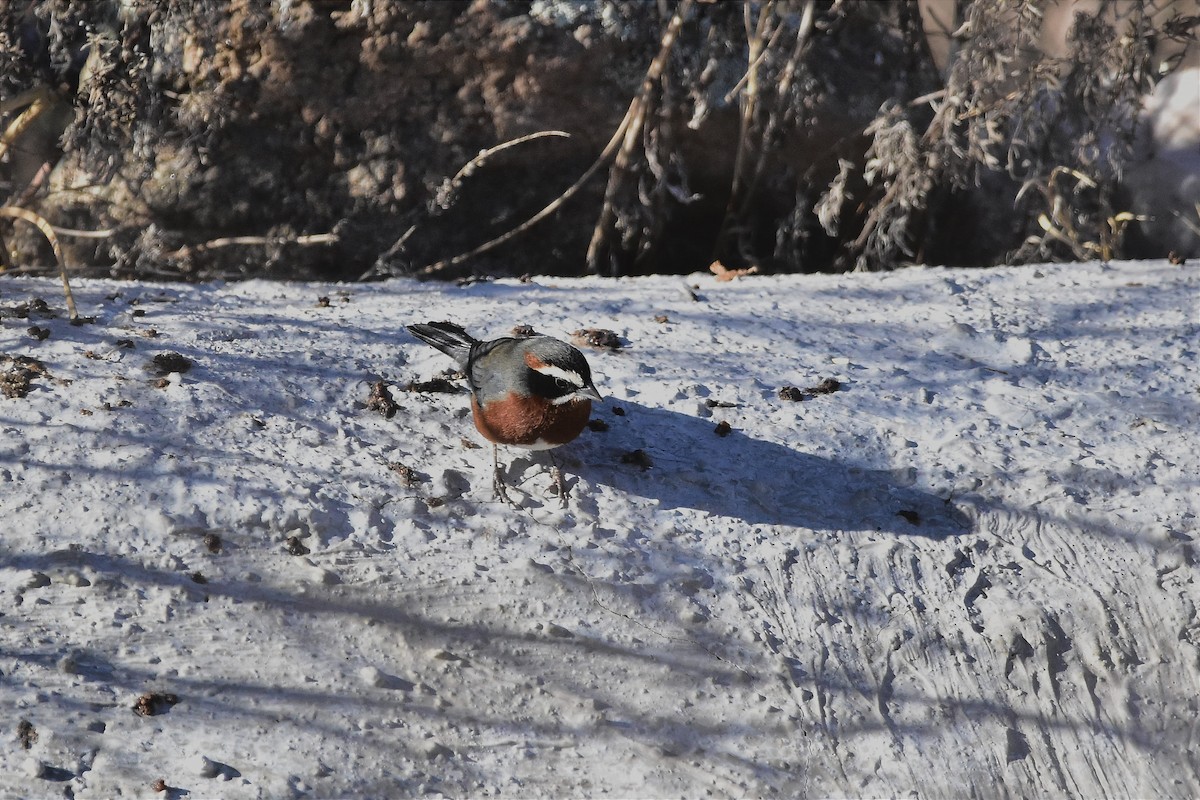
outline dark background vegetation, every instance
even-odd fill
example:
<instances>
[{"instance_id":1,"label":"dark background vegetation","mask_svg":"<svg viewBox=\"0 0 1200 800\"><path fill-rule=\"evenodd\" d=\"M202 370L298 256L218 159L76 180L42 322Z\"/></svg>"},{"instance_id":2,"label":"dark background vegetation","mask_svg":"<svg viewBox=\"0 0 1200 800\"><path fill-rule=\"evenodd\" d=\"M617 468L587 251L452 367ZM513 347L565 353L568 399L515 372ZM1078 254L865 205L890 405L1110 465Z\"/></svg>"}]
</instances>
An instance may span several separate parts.
<instances>
[{"instance_id":1,"label":"dark background vegetation","mask_svg":"<svg viewBox=\"0 0 1200 800\"><path fill-rule=\"evenodd\" d=\"M267 2L263 0L8 0L0 4L0 200L55 225L68 264L76 274L189 279L251 277L356 279L360 277L689 272L713 263L772 272L881 269L917 262L983 266L1033 260L1200 255L1198 214L1169 187L1150 199L1130 187L1129 173L1156 156L1139 109L1158 84L1196 61L1197 3L1012 0L780 0L760 3L652 2ZM39 271L55 262L46 238L31 224L0 218L4 271ZM543 130L570 134L538 136L477 158L479 152ZM526 229L518 226L549 205L545 218Z\"/></svg>"}]
</instances>

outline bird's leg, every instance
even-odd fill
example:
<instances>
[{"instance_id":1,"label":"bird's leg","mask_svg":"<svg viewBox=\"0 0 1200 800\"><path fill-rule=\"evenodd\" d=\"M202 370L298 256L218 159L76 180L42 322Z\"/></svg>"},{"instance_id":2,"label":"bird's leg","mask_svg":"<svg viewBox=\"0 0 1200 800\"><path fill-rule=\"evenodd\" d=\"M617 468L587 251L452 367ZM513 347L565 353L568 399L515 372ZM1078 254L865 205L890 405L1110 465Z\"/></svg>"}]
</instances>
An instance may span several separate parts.
<instances>
[{"instance_id":1,"label":"bird's leg","mask_svg":"<svg viewBox=\"0 0 1200 800\"><path fill-rule=\"evenodd\" d=\"M501 500L507 504L515 508L519 507L510 498L507 492L507 488L502 475L498 454L498 446L493 444L493 463L494 467L493 476L493 483L494 497Z\"/></svg>"},{"instance_id":2,"label":"bird's leg","mask_svg":"<svg viewBox=\"0 0 1200 800\"><path fill-rule=\"evenodd\" d=\"M567 490L562 471L552 451L547 451L551 466L551 475L554 482L554 486L555 490L558 495L561 508L565 509L568 508Z\"/></svg>"}]
</instances>

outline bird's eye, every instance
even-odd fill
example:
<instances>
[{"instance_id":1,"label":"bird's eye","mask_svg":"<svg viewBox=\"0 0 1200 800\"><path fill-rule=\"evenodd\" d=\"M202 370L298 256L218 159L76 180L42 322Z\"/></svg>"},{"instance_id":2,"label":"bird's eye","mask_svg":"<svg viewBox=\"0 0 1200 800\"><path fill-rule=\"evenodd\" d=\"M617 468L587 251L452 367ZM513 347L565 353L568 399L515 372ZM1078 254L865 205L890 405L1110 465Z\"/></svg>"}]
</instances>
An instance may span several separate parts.
<instances>
[{"instance_id":1,"label":"bird's eye","mask_svg":"<svg viewBox=\"0 0 1200 800\"><path fill-rule=\"evenodd\" d=\"M575 388L571 382L563 378L556 378L555 381L557 387L562 390L567 391L573 390Z\"/></svg>"}]
</instances>

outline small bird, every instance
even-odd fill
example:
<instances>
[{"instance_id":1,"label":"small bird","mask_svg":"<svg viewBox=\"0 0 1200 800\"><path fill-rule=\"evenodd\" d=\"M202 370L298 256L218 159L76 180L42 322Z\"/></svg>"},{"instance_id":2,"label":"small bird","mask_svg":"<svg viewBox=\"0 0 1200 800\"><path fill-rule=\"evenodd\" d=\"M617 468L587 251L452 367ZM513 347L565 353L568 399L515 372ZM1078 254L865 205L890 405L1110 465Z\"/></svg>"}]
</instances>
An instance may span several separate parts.
<instances>
[{"instance_id":1,"label":"small bird","mask_svg":"<svg viewBox=\"0 0 1200 800\"><path fill-rule=\"evenodd\" d=\"M486 341L477 340L456 324L444 321L406 326L414 336L453 358L466 376L470 388L473 419L477 429L493 446L493 488L497 497L512 505L501 474L497 446L502 444L533 450L550 450L575 439L589 422L592 400L603 400L593 383L590 367L583 354L570 344L548 336L507 337ZM549 453L560 503L565 509L567 501L561 470Z\"/></svg>"}]
</instances>

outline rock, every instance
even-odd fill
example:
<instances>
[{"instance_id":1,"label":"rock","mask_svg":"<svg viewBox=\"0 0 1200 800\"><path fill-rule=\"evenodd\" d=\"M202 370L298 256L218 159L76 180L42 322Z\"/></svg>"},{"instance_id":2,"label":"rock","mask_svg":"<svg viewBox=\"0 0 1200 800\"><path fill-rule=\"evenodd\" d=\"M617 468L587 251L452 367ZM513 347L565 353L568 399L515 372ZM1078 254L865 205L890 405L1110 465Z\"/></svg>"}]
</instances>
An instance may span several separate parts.
<instances>
[{"instance_id":1,"label":"rock","mask_svg":"<svg viewBox=\"0 0 1200 800\"><path fill-rule=\"evenodd\" d=\"M214 778L221 774L221 769L218 763L202 755L197 754L189 763L190 771L202 778Z\"/></svg>"},{"instance_id":2,"label":"rock","mask_svg":"<svg viewBox=\"0 0 1200 800\"><path fill-rule=\"evenodd\" d=\"M91 585L91 581L81 573L75 570L71 570L64 575L63 579L63 583L75 587L86 587Z\"/></svg>"},{"instance_id":3,"label":"rock","mask_svg":"<svg viewBox=\"0 0 1200 800\"><path fill-rule=\"evenodd\" d=\"M448 747L435 741L431 741L424 747L424 753L429 760L435 760L441 758L448 758L453 756L453 751Z\"/></svg>"},{"instance_id":4,"label":"rock","mask_svg":"<svg viewBox=\"0 0 1200 800\"><path fill-rule=\"evenodd\" d=\"M358 672L359 679L365 685L377 688L410 692L416 688L416 684L398 676L388 674L373 666L362 667Z\"/></svg>"}]
</instances>

